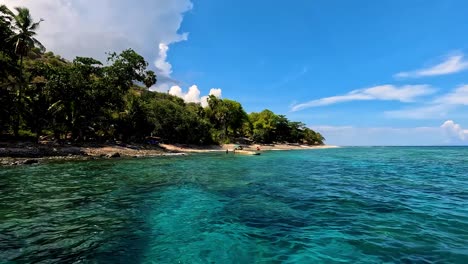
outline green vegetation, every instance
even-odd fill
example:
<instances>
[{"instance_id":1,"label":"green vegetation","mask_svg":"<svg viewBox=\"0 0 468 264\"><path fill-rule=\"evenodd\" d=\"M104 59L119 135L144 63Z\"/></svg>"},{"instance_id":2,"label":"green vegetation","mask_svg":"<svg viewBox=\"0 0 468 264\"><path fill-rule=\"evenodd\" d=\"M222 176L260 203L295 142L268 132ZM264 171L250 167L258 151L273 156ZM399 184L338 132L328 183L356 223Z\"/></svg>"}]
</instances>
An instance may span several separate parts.
<instances>
[{"instance_id":1,"label":"green vegetation","mask_svg":"<svg viewBox=\"0 0 468 264\"><path fill-rule=\"evenodd\" d=\"M204 108L199 104L185 103L182 99L168 94L149 91L149 87L155 84L157 80L155 73L147 69L148 64L144 58L131 49L125 50L119 54L115 53L108 54L108 63L104 64L92 58L78 57L72 61L68 61L51 52L45 52L45 48L35 37L36 32L42 21L34 22L27 8L16 8L13 12L3 5L0 8L0 119L0 134L18 136L33 135L37 140L45 134L57 140L69 140L75 142L83 142L87 141L100 142L119 140L126 142L145 142L149 136L159 137L167 142L203 144L231 142L247 138L259 143L288 142L315 144L323 144L324 138L318 133L308 128L302 122L292 122L282 115L277 115L268 110L257 113L247 114L239 102L209 96L208 107Z\"/></svg>"}]
</instances>

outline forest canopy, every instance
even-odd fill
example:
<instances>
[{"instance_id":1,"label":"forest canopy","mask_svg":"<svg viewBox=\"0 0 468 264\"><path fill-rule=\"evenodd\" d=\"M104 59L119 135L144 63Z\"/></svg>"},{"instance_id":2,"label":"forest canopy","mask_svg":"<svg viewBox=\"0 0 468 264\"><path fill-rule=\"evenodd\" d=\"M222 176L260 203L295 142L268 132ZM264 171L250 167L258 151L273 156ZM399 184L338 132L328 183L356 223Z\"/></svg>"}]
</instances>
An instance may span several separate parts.
<instances>
[{"instance_id":1,"label":"forest canopy","mask_svg":"<svg viewBox=\"0 0 468 264\"><path fill-rule=\"evenodd\" d=\"M278 115L269 110L247 114L240 103L233 100L218 98L212 95L208 99L208 107L203 107L198 103L187 103L181 98L167 94L148 90L158 81L155 72L148 70L148 64L143 57L130 48L119 53L109 53L106 63L87 57L76 57L73 61L69 61L49 51L36 39L36 33L43 20L34 20L27 8L18 7L12 10L1 4L0 9L0 107L0 134L20 138L29 137L38 140L43 136L48 136L58 141L87 142L103 142L119 140L125 142L146 142L149 137L157 137L166 142L178 143L206 144L236 142L240 139L251 142L262 143L287 142L319 145L324 143L323 135L306 127L304 123L291 121L283 115Z\"/></svg>"}]
</instances>

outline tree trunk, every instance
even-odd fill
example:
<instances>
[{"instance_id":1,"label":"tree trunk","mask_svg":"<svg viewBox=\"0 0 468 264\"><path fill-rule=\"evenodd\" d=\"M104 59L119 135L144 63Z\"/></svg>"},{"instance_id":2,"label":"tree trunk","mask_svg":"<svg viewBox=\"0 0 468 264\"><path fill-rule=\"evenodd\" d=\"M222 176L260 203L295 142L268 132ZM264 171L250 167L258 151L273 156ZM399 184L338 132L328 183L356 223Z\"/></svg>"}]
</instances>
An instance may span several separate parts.
<instances>
[{"instance_id":1,"label":"tree trunk","mask_svg":"<svg viewBox=\"0 0 468 264\"><path fill-rule=\"evenodd\" d=\"M21 111L21 102L23 86L24 82L23 81L23 56L21 53L20 58L20 77L19 75L20 82L18 94L16 99L17 103L16 108L16 118L15 118L13 130L14 130L14 136L17 137L19 136L20 116L21 117L20 113Z\"/></svg>"},{"instance_id":2,"label":"tree trunk","mask_svg":"<svg viewBox=\"0 0 468 264\"><path fill-rule=\"evenodd\" d=\"M36 143L39 143L40 141L41 132L38 131L41 129L38 129L37 133L36 131Z\"/></svg>"}]
</instances>

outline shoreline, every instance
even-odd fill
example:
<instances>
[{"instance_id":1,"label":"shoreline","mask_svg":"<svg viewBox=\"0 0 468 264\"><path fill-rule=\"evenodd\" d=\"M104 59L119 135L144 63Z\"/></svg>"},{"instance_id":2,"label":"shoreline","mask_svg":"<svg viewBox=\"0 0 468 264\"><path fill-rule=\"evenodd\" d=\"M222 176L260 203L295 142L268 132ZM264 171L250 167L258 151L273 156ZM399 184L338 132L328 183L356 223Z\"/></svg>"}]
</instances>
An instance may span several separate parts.
<instances>
[{"instance_id":1,"label":"shoreline","mask_svg":"<svg viewBox=\"0 0 468 264\"><path fill-rule=\"evenodd\" d=\"M312 145L290 144L285 144L253 144L249 145L235 144L213 145L201 146L192 145L176 144L159 144L163 147L168 150L181 152L192 153L222 152L229 151L233 151L235 147L241 145L243 148L243 150L250 151L257 151L257 147L259 147L261 151L277 151L300 150L325 149L334 148L339 148L339 146L331 145Z\"/></svg>"},{"instance_id":2,"label":"shoreline","mask_svg":"<svg viewBox=\"0 0 468 264\"><path fill-rule=\"evenodd\" d=\"M143 145L137 144L97 144L67 145L49 144L15 143L5 144L5 143L0 146L0 166L26 165L39 163L40 161L61 160L82 160L105 159L125 157L130 158L186 155L189 153L203 153L233 151L237 144L214 145L206 145L202 146L198 145L176 144ZM338 146L327 145L313 146L294 144L254 144L250 145L242 145L244 151L257 151L258 146L261 152L266 151L307 150L316 149L338 148Z\"/></svg>"}]
</instances>

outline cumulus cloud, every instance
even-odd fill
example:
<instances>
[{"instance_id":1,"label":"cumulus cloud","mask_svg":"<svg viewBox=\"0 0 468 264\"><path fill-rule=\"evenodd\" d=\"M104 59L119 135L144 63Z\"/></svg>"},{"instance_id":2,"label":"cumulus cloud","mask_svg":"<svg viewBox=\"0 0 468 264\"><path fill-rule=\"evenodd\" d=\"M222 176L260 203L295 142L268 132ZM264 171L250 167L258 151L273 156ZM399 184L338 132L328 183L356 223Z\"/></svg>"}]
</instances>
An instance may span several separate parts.
<instances>
[{"instance_id":1,"label":"cumulus cloud","mask_svg":"<svg viewBox=\"0 0 468 264\"><path fill-rule=\"evenodd\" d=\"M196 85L193 85L189 87L187 93L183 92L181 87L179 86L172 86L169 91L169 94L182 98L186 102L200 103L200 91Z\"/></svg>"},{"instance_id":2,"label":"cumulus cloud","mask_svg":"<svg viewBox=\"0 0 468 264\"><path fill-rule=\"evenodd\" d=\"M209 95L212 95L218 98L221 98L222 96L222 90L219 88L211 88L208 96L203 96L201 99L201 103L202 107L207 107L208 105L208 99Z\"/></svg>"},{"instance_id":3,"label":"cumulus cloud","mask_svg":"<svg viewBox=\"0 0 468 264\"><path fill-rule=\"evenodd\" d=\"M155 61L156 72L158 77L158 81L154 86L149 89L151 90L161 92L168 92L172 86L178 86L179 82L171 77L172 71L172 66L167 60L167 54L169 50L169 46L163 43L159 43L159 50L158 55L159 55Z\"/></svg>"},{"instance_id":4,"label":"cumulus cloud","mask_svg":"<svg viewBox=\"0 0 468 264\"><path fill-rule=\"evenodd\" d=\"M166 92L172 84L177 83L170 78L172 71L172 66L167 60L167 53L171 44L181 41L187 40L188 34L178 32L183 19L184 13L192 9L192 4L190 0L140 0L136 2L128 0L32 0L28 1L20 0L2 0L10 8L21 6L28 7L36 20L44 19L38 31L38 39L50 50L72 60L76 56L90 56L104 61L106 57L105 52L120 51L128 48L132 48L153 62L158 76L159 89Z\"/></svg>"},{"instance_id":5,"label":"cumulus cloud","mask_svg":"<svg viewBox=\"0 0 468 264\"><path fill-rule=\"evenodd\" d=\"M105 62L107 52L119 52L128 48L132 48L149 60L154 62L153 66L157 75L157 84L150 89L165 93L170 90L188 102L202 102L200 92L196 86L190 87L187 93L183 93L179 82L171 77L173 70L168 58L171 44L187 40L188 33L178 33L185 13L193 8L192 2L188 0L140 0L136 2L128 0L29 0L3 0L2 2L10 8L21 6L29 8L35 20L44 19L38 31L38 38L48 49L70 60L77 56L84 56L93 57ZM221 93L220 88L215 94L220 97ZM180 92L175 87L179 87Z\"/></svg>"},{"instance_id":6,"label":"cumulus cloud","mask_svg":"<svg viewBox=\"0 0 468 264\"><path fill-rule=\"evenodd\" d=\"M398 146L421 145L453 145L464 144L468 139L468 130L462 128L462 127L451 120L446 120L440 127L436 126L426 127L406 127L402 128L386 127L365 127L343 126L332 126L322 125L312 126L311 128L319 132L327 139L327 143L332 145L349 146Z\"/></svg>"},{"instance_id":7,"label":"cumulus cloud","mask_svg":"<svg viewBox=\"0 0 468 264\"><path fill-rule=\"evenodd\" d=\"M197 103L200 102L200 91L196 85L192 85L189 89L187 93L184 98L185 101L188 102L193 102Z\"/></svg>"},{"instance_id":8,"label":"cumulus cloud","mask_svg":"<svg viewBox=\"0 0 468 264\"><path fill-rule=\"evenodd\" d=\"M176 96L184 99L185 94L183 92L181 87L179 86L173 86L169 89L168 93L174 96Z\"/></svg>"},{"instance_id":9,"label":"cumulus cloud","mask_svg":"<svg viewBox=\"0 0 468 264\"><path fill-rule=\"evenodd\" d=\"M189 87L187 92L184 92L180 86L174 85L176 86L172 86L169 90L169 94L182 98L187 103L191 102L195 103L199 103L204 107L208 106L208 96L206 96L200 97L201 92L200 91L196 85L193 85ZM221 98L222 93L221 89L217 88L213 88L211 89L210 90L209 95L213 95L218 98Z\"/></svg>"},{"instance_id":10,"label":"cumulus cloud","mask_svg":"<svg viewBox=\"0 0 468 264\"><path fill-rule=\"evenodd\" d=\"M192 8L192 3L188 0L140 0L136 5L134 1L122 0L102 0L98 1L90 0L36 0L32 1L16 0L3 0L8 7L27 6L36 20L42 17L45 21L41 24L38 33L38 38L49 49L70 59L76 56L90 56L101 58L105 56L104 52L111 51L118 51L131 47L142 53L155 55L159 43L166 45L187 39L187 33L179 34L178 31L182 22L184 13Z\"/></svg>"},{"instance_id":11,"label":"cumulus cloud","mask_svg":"<svg viewBox=\"0 0 468 264\"><path fill-rule=\"evenodd\" d=\"M467 129L463 129L460 125L456 123L452 120L446 120L441 126L441 127L445 132L447 135L454 139L463 141L468 140L468 131Z\"/></svg>"},{"instance_id":12,"label":"cumulus cloud","mask_svg":"<svg viewBox=\"0 0 468 264\"><path fill-rule=\"evenodd\" d=\"M155 61L155 65L158 70L159 70L159 74L165 76L165 77L169 77L172 72L172 66L167 60L167 52L170 48L165 44L160 42L159 47L158 57Z\"/></svg>"},{"instance_id":13,"label":"cumulus cloud","mask_svg":"<svg viewBox=\"0 0 468 264\"><path fill-rule=\"evenodd\" d=\"M340 103L353 101L374 100L389 100L405 102L412 102L415 98L434 93L436 90L428 85L407 85L399 87L392 85L382 85L380 86L376 86L364 89L354 90L344 95L340 95L313 100L305 103L294 105L291 110L293 111L297 111L308 108L323 106Z\"/></svg>"},{"instance_id":14,"label":"cumulus cloud","mask_svg":"<svg viewBox=\"0 0 468 264\"><path fill-rule=\"evenodd\" d=\"M213 95L218 98L221 98L222 94L222 90L219 88L213 88L211 89L210 90L209 95Z\"/></svg>"},{"instance_id":15,"label":"cumulus cloud","mask_svg":"<svg viewBox=\"0 0 468 264\"><path fill-rule=\"evenodd\" d=\"M415 70L413 71L401 72L394 75L397 78L413 78L429 76L445 75L460 72L468 69L468 61L464 60L464 55L455 55L449 57L444 61L436 65L426 68Z\"/></svg>"}]
</instances>

